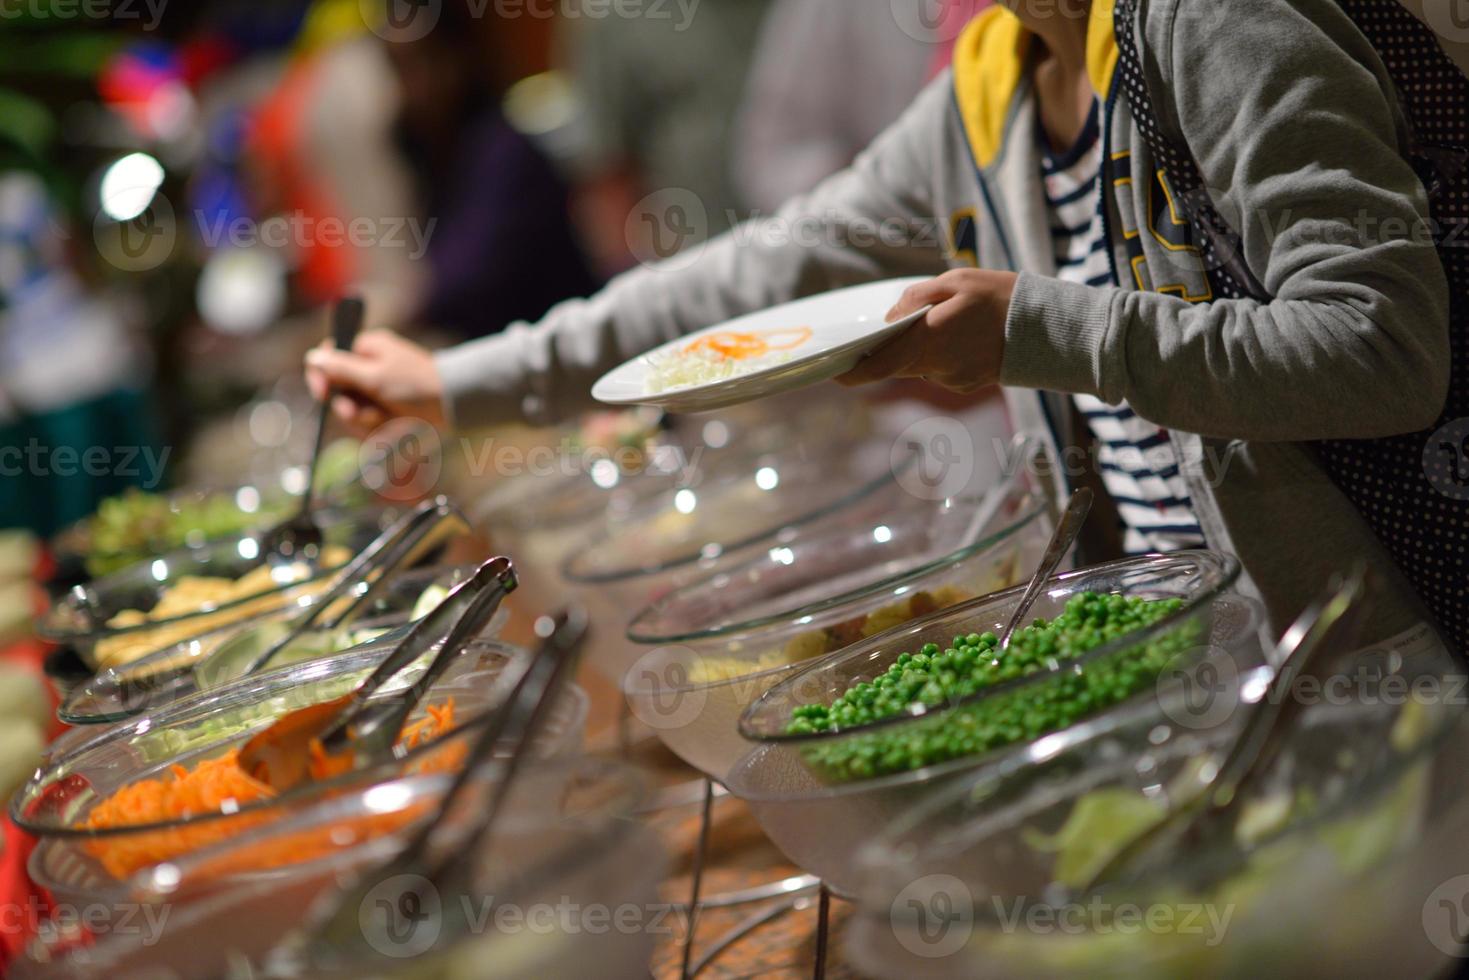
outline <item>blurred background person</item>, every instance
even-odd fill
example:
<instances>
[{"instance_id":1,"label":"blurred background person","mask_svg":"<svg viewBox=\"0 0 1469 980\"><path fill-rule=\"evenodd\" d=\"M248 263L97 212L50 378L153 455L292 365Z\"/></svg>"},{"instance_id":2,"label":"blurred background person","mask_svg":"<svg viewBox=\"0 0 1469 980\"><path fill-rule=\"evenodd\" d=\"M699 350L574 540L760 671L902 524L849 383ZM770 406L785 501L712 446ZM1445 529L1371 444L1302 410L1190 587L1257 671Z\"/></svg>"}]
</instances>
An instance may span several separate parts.
<instances>
[{"instance_id":1,"label":"blurred background person","mask_svg":"<svg viewBox=\"0 0 1469 980\"><path fill-rule=\"evenodd\" d=\"M156 484L160 457L154 416L148 401L148 365L115 304L93 290L77 271L72 230L43 175L49 172L40 146L30 146L0 123L0 527L27 529L45 537L90 513L102 498L130 486ZM41 106L12 97L0 97L8 124L26 117L50 123Z\"/></svg>"},{"instance_id":2,"label":"blurred background person","mask_svg":"<svg viewBox=\"0 0 1469 980\"><path fill-rule=\"evenodd\" d=\"M403 39L388 30L382 46L397 84L399 107L393 130L394 141L411 174L427 246L426 284L411 320L466 338L498 331L514 320L534 320L559 300L587 295L599 286L573 232L566 185L542 150L508 121L502 107L507 80L499 74L504 28L496 18L472 16L472 0L451 0L442 6L437 26L420 39Z\"/></svg>"},{"instance_id":3,"label":"blurred background person","mask_svg":"<svg viewBox=\"0 0 1469 980\"><path fill-rule=\"evenodd\" d=\"M861 125L876 129L922 80L926 46L898 29L893 11L868 1L785 0L767 23L768 0L704 0L636 7L529 4L511 14L473 0L422 5L437 18L428 32L391 26L387 0L211 0L106 18L51 16L43 9L4 20L7 54L0 79L35 111L0 102L12 129L46 118L47 150L6 176L7 261L0 341L0 403L6 425L32 428L53 409L98 402L96 421L115 428L79 436L80 444L153 443L170 448L162 488L275 480L310 440L309 403L293 369L303 349L322 338L323 308L348 290L366 294L369 324L451 341L493 332L514 320L537 320L555 301L592 292L605 274L659 251L643 239L658 230L636 220L635 204L656 190L682 189L707 217L699 234L716 234L767 201L742 196L731 161L744 138L732 131L747 84L777 100L780 86L748 78L756 41L799 41L800 53L761 55L774 67L830 50L831 72L789 74L785 83L831 101L793 136L839 144L863 140L849 110L872 109ZM114 473L55 492L12 489L11 521L47 529L119 488ZM154 219L161 248L141 263L116 251L120 232ZM59 385L46 381L61 348L89 353ZM774 167L795 185L816 179L847 149L819 168ZM133 191L126 207L109 207L102 191L119 180ZM902 80L866 87L865 76L900 64ZM49 321L36 312L41 297L70 298ZM323 234L366 222L368 238ZM844 96L840 49L853 67ZM283 241L267 240L283 223L292 230ZM25 444L27 428L6 435Z\"/></svg>"},{"instance_id":4,"label":"blurred background person","mask_svg":"<svg viewBox=\"0 0 1469 980\"><path fill-rule=\"evenodd\" d=\"M582 129L574 160L582 187L579 208L600 273L607 275L632 265L636 258L663 254L656 228L628 218L647 194L672 190L670 201L696 200L706 222L691 217L688 230L679 229L678 241L683 247L724 231L747 215L750 204L740 195L732 173L736 139L732 123L742 99L751 58L770 0L700 0L696 2L647 5L636 15L620 15L616 3L606 15L568 17L562 30L561 55L582 113Z\"/></svg>"},{"instance_id":5,"label":"blurred background person","mask_svg":"<svg viewBox=\"0 0 1469 980\"><path fill-rule=\"evenodd\" d=\"M762 27L733 141L735 179L745 202L766 214L847 165L910 105L922 87L947 64L954 39L968 20L991 3L985 0L774 0Z\"/></svg>"},{"instance_id":6,"label":"blurred background person","mask_svg":"<svg viewBox=\"0 0 1469 980\"><path fill-rule=\"evenodd\" d=\"M567 186L549 158L506 118L502 101L516 74L506 48L514 48L517 22L479 15L474 0L450 0L438 7L433 28L422 32L412 19L396 26L383 17L326 47L296 73L309 76L299 96L286 84L269 100L257 124L256 155L278 193L294 198L311 197L346 223L365 221L374 241L357 247L351 268L331 277L330 296L349 286L368 296L373 323L417 332L427 328L460 340L494 332L515 319L536 318L559 300L587 294L598 286L571 225Z\"/></svg>"},{"instance_id":7,"label":"blurred background person","mask_svg":"<svg viewBox=\"0 0 1469 980\"><path fill-rule=\"evenodd\" d=\"M740 192L753 208L767 213L844 167L910 104L928 78L934 44L905 32L893 15L890 0L775 0L763 25L735 131L733 166Z\"/></svg>"}]
</instances>

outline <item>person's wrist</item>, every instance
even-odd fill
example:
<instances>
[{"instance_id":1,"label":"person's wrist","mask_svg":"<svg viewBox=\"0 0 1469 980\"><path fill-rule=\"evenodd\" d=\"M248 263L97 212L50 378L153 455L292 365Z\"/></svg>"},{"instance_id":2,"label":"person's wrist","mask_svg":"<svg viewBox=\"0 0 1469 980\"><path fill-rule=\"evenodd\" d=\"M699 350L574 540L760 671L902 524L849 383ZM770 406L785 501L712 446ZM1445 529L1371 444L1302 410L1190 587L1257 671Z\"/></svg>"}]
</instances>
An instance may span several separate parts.
<instances>
[{"instance_id":1,"label":"person's wrist","mask_svg":"<svg viewBox=\"0 0 1469 980\"><path fill-rule=\"evenodd\" d=\"M1006 345L1006 327L1018 277L1015 272L1000 272L998 282L993 294L993 306L990 319L991 328L986 332L990 342L990 349L986 352L990 357L989 363L993 365L993 383L998 383L1003 370Z\"/></svg>"},{"instance_id":2,"label":"person's wrist","mask_svg":"<svg viewBox=\"0 0 1469 980\"><path fill-rule=\"evenodd\" d=\"M1100 359L1109 323L1109 299L1107 291L1050 277L1027 273L1017 276L1004 322L1004 346L1001 382L1009 386L1051 390L1063 392L1099 394Z\"/></svg>"}]
</instances>

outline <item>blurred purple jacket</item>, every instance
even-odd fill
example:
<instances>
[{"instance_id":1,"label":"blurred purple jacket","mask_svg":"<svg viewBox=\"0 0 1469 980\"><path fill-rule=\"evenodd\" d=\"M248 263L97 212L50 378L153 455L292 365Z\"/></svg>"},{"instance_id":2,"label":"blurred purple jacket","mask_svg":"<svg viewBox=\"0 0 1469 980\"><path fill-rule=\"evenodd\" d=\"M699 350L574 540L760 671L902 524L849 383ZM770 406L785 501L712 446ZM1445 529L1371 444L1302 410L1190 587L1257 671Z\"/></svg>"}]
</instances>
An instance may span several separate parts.
<instances>
[{"instance_id":1,"label":"blurred purple jacket","mask_svg":"<svg viewBox=\"0 0 1469 980\"><path fill-rule=\"evenodd\" d=\"M546 156L495 108L484 108L466 123L454 161L440 173L430 173L423 156L405 139L402 144L418 179L427 217L435 222L428 234L427 254L430 276L419 320L468 339L498 332L515 320L535 320L560 300L591 294L599 285L576 239L569 212L567 188Z\"/></svg>"}]
</instances>

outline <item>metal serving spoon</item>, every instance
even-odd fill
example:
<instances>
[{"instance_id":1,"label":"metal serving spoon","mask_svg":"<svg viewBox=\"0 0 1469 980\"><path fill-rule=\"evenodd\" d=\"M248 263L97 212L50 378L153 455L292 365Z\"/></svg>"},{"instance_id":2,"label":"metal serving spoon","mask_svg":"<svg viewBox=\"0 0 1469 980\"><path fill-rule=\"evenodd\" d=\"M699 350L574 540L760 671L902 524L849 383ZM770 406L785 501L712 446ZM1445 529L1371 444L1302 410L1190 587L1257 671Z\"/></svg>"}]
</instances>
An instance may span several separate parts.
<instances>
[{"instance_id":1,"label":"metal serving spoon","mask_svg":"<svg viewBox=\"0 0 1469 980\"><path fill-rule=\"evenodd\" d=\"M329 389L319 408L317 428L304 491L296 514L263 534L260 540L261 555L278 579L297 575L302 562L313 567L319 559L324 537L313 515L314 486L317 469L324 445L324 437L327 429L332 394ZM350 350L363 321L364 302L358 297L345 297L338 301L333 311L332 338L338 350Z\"/></svg>"},{"instance_id":2,"label":"metal serving spoon","mask_svg":"<svg viewBox=\"0 0 1469 980\"><path fill-rule=\"evenodd\" d=\"M1013 634L1035 603L1049 578L1076 540L1092 505L1094 497L1092 490L1083 487L1073 492L1055 528L1037 568L1010 617L1000 637L999 647L1002 651L1008 648Z\"/></svg>"},{"instance_id":3,"label":"metal serving spoon","mask_svg":"<svg viewBox=\"0 0 1469 980\"><path fill-rule=\"evenodd\" d=\"M1249 785L1270 767L1307 704L1291 692L1298 679L1319 670L1326 654L1350 647L1360 623L1366 586L1366 568L1359 565L1348 577L1333 584L1326 595L1304 610L1278 641L1274 662L1278 664L1267 693L1255 704L1213 779L1199 792L1133 838L1096 871L1076 893L1085 896L1109 884L1136 877L1168 861L1171 856L1198 845L1223 828L1232 827Z\"/></svg>"},{"instance_id":4,"label":"metal serving spoon","mask_svg":"<svg viewBox=\"0 0 1469 980\"><path fill-rule=\"evenodd\" d=\"M469 579L457 587L438 607L420 621L386 659L348 695L287 713L246 742L239 755L239 765L245 772L278 790L286 790L312 778L313 743L319 743L325 755L319 760L331 774L366 767L389 757L406 719L430 687L493 616L503 598L517 586L513 567L508 558L498 557L485 562ZM426 670L410 686L377 699L371 698L389 681L429 651L441 636L444 642Z\"/></svg>"}]
</instances>

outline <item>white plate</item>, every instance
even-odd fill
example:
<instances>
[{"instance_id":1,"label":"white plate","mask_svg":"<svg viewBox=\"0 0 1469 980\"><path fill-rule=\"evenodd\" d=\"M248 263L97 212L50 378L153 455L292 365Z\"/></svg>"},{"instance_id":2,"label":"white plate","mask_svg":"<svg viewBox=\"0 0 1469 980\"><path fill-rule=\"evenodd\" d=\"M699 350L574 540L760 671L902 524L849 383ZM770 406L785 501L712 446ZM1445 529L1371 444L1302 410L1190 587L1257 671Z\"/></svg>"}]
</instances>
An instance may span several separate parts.
<instances>
[{"instance_id":1,"label":"white plate","mask_svg":"<svg viewBox=\"0 0 1469 980\"><path fill-rule=\"evenodd\" d=\"M749 314L685 336L627 362L603 376L592 388L593 398L611 405L651 404L675 412L695 412L715 410L804 387L846 373L864 355L921 318L927 307L890 324L882 319L906 288L929 277L906 277L840 289ZM734 332L787 336L800 327L810 328L810 336L788 351L789 360L726 379L656 392L650 390L654 359L674 354L715 333Z\"/></svg>"}]
</instances>

